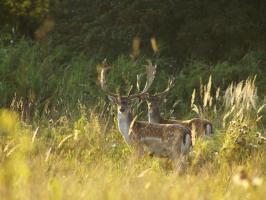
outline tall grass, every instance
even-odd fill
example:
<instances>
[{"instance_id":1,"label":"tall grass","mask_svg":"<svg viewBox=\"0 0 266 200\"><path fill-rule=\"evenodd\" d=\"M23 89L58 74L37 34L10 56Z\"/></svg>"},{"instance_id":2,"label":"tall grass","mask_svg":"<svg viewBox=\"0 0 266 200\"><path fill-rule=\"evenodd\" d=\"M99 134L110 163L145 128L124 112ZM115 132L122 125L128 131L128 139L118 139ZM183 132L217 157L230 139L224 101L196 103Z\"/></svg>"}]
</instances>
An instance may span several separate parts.
<instances>
[{"instance_id":1,"label":"tall grass","mask_svg":"<svg viewBox=\"0 0 266 200\"><path fill-rule=\"evenodd\" d=\"M60 118L49 120L45 119L27 123L21 121L18 113L5 109L0 109L0 196L5 199L175 199L179 198L190 199L264 199L266 186L265 180L266 174L265 145L255 133L260 132L263 137L263 127L256 122L258 116L253 114L255 110L258 114L263 110L256 98L256 88L254 79L249 79L240 83L231 85L220 99L221 106L218 113L214 113L214 104L208 104L203 96L202 106L206 105L204 112L212 113L214 117L215 137L208 140L198 140L190 157L190 162L185 173L180 176L167 161L151 158L146 155L142 158L135 157L134 151L126 145L117 129L110 126L106 127L106 119L101 118L98 113L81 104L78 108L78 117L74 119L67 115L61 114ZM225 126L221 125L224 117L234 106L238 108L225 121ZM245 115L236 115L242 107ZM195 92L195 99L201 99ZM213 94L209 93L208 100Z\"/></svg>"},{"instance_id":2,"label":"tall grass","mask_svg":"<svg viewBox=\"0 0 266 200\"><path fill-rule=\"evenodd\" d=\"M220 158L225 158L227 162L244 160L262 147L260 145L264 137L261 137L261 134L264 130L263 124L260 123L263 118L261 114L264 108L264 104L258 101L256 82L256 76L237 83L231 83L226 90L222 93L219 87L216 91L212 90L212 77L210 76L207 84L205 85L201 84L198 90L193 90L191 101L191 107L192 111L197 113L197 115L210 119L215 125L214 127L220 131L216 131L216 136L217 140L207 141L199 141L194 148L196 152L196 158L203 154L207 157L214 153L221 154Z\"/></svg>"}]
</instances>

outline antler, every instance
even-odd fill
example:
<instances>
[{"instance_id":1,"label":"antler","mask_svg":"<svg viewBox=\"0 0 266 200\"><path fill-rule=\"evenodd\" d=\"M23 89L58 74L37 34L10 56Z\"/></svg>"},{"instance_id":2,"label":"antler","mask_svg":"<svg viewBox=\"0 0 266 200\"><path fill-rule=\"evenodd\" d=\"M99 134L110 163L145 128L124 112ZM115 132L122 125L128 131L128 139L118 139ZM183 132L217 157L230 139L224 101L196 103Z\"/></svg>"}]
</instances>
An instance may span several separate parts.
<instances>
[{"instance_id":1,"label":"antler","mask_svg":"<svg viewBox=\"0 0 266 200\"><path fill-rule=\"evenodd\" d=\"M140 96L146 93L147 93L148 90L151 86L155 78L156 71L156 67L158 66L151 64L153 63L149 60L147 60L148 64L148 65L144 66L146 67L146 72L147 78L144 89L139 93L135 94L129 96L129 98L135 98ZM139 77L138 78L139 80Z\"/></svg>"},{"instance_id":2,"label":"antler","mask_svg":"<svg viewBox=\"0 0 266 200\"><path fill-rule=\"evenodd\" d=\"M106 85L106 75L108 70L111 69L111 66L108 65L106 59L104 59L102 63L102 67L100 77L100 85L102 90L107 94L116 98L119 96L119 95L109 92Z\"/></svg>"},{"instance_id":3,"label":"antler","mask_svg":"<svg viewBox=\"0 0 266 200\"><path fill-rule=\"evenodd\" d=\"M147 79L145 86L142 92L143 93L147 92L150 87L152 84L155 78L156 70L157 66L156 65L152 65L152 63L149 59L148 61L147 59L148 65L146 65L146 69Z\"/></svg>"},{"instance_id":4,"label":"antler","mask_svg":"<svg viewBox=\"0 0 266 200\"><path fill-rule=\"evenodd\" d=\"M146 67L146 72L147 78L146 83L144 88L140 93L134 94L128 96L129 99L133 99L138 97L146 93L152 84L152 83L154 80L156 72L156 65L152 65L152 63L149 59L148 61L147 59L148 65L144 66ZM102 63L102 67L100 77L100 84L101 88L107 95L112 96L116 98L120 97L120 95L109 92L106 85L106 75L108 70L112 67L108 65L106 59L104 59L104 61Z\"/></svg>"},{"instance_id":5,"label":"antler","mask_svg":"<svg viewBox=\"0 0 266 200\"><path fill-rule=\"evenodd\" d=\"M153 96L161 96L167 94L174 85L173 81L174 83L174 79L172 76L168 81L168 83L167 88L163 91L159 93L154 94Z\"/></svg>"}]
</instances>

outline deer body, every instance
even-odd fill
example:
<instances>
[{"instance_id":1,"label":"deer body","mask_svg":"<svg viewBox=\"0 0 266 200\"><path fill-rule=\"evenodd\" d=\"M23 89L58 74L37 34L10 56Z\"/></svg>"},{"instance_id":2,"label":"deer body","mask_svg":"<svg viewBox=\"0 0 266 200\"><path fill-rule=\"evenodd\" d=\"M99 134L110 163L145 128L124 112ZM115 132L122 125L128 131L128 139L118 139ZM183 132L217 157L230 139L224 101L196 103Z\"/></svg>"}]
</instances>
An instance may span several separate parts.
<instances>
[{"instance_id":1,"label":"deer body","mask_svg":"<svg viewBox=\"0 0 266 200\"><path fill-rule=\"evenodd\" d=\"M134 121L132 115L128 110L126 113L126 109L121 112L121 108L119 106L118 111L118 124L119 130L128 145L135 146L140 151L147 150L151 154L160 157L169 157L173 159L177 158L179 154L183 155L187 154L190 148L191 144L191 133L189 129L181 125L175 124L161 125L163 124L150 123L142 121Z\"/></svg>"},{"instance_id":2,"label":"deer body","mask_svg":"<svg viewBox=\"0 0 266 200\"><path fill-rule=\"evenodd\" d=\"M133 126L131 135L133 143L136 141L138 142L146 148L147 148L149 152L157 156L164 157L172 157L173 160L179 154L184 155L188 153L190 149L191 143L191 134L190 130L185 127L178 125L167 125L150 123L138 121Z\"/></svg>"},{"instance_id":3,"label":"deer body","mask_svg":"<svg viewBox=\"0 0 266 200\"><path fill-rule=\"evenodd\" d=\"M145 94L153 81L155 77L156 67L149 62L149 66L146 66L147 80L145 87L141 93L124 96L117 94L112 93L107 90L105 77L107 69L111 68L104 62L103 64L104 68L102 68L100 81L102 90L108 95L109 100L113 103L117 105L117 114L119 131L123 136L127 144L128 144L134 147L139 151L147 150L153 155L170 158L178 163L181 163L178 161L184 161L190 149L191 143L191 131L187 127L177 124L158 124L140 121L136 121L136 117L133 119L131 112L131 107L134 100Z\"/></svg>"},{"instance_id":4,"label":"deer body","mask_svg":"<svg viewBox=\"0 0 266 200\"><path fill-rule=\"evenodd\" d=\"M148 119L150 123L169 124L179 124L187 127L191 129L189 130L193 130L192 133L193 140L194 139L198 137L209 136L212 134L212 124L208 120L199 118L195 118L188 120L177 120L165 119L161 117L159 109L159 105L157 105L157 102L155 102L147 100L148 102Z\"/></svg>"}]
</instances>

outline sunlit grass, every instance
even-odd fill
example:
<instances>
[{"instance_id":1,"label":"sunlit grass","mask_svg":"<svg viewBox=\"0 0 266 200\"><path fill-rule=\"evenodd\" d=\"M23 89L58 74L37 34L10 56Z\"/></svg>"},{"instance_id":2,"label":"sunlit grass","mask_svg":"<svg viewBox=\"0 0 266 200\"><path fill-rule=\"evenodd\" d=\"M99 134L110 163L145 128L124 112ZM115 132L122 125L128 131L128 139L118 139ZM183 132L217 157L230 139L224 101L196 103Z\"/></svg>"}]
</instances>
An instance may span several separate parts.
<instances>
[{"instance_id":1,"label":"sunlit grass","mask_svg":"<svg viewBox=\"0 0 266 200\"><path fill-rule=\"evenodd\" d=\"M245 111L250 113L247 118L233 115L228 120L223 127L219 124L228 111L227 105L214 113L214 106L206 103L205 108L209 105L207 111L215 116L214 127L220 127L215 130L215 136L206 140L197 140L189 159L189 165L184 174L179 175L169 162L146 155L142 158L138 158L132 149L125 144L117 129L106 125L106 120L99 117L99 114L80 105L80 115L75 121L66 116L62 116L56 120L40 120L28 125L20 119L19 114L7 109L0 110L0 196L4 199L264 199L266 186L265 181L266 175L265 144L261 143L256 133L264 129L256 124L257 115L252 113L260 113L250 105ZM242 92L238 93L239 98L243 98L242 94L255 101L250 95L254 95L255 85L249 94ZM234 100L230 106L246 106ZM212 97L209 91L208 97L204 97L206 102ZM231 91L234 91L241 86L235 85ZM256 104L255 108L262 109L260 105ZM252 81L245 84L253 84Z\"/></svg>"}]
</instances>

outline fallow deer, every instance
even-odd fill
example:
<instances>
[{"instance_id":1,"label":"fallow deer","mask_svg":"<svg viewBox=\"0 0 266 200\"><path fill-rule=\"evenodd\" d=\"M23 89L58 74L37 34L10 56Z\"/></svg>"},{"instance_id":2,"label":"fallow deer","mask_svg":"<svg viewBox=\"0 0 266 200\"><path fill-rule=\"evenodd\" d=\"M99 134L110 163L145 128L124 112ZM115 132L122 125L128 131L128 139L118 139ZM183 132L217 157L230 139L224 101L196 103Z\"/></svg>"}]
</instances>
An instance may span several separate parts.
<instances>
[{"instance_id":1,"label":"fallow deer","mask_svg":"<svg viewBox=\"0 0 266 200\"><path fill-rule=\"evenodd\" d=\"M108 96L109 100L113 103L117 105L117 116L119 131L123 136L127 144L136 148L140 152L147 150L151 154L160 157L164 157L172 159L173 161L182 165L188 154L191 146L191 133L190 129L186 127L179 124L158 124L141 121L136 120L137 117L133 118L131 111L131 107L134 100L138 98L145 93L151 85L155 77L156 70L156 66L153 66L151 62L146 67L146 72L147 78L145 86L142 92L126 96L121 96L117 94L112 93L107 90L105 77L107 71L110 67L104 63L102 68L100 82L101 88Z\"/></svg>"},{"instance_id":2,"label":"fallow deer","mask_svg":"<svg viewBox=\"0 0 266 200\"><path fill-rule=\"evenodd\" d=\"M165 119L161 116L159 107L160 107L159 103L168 93L173 85L173 80L169 80L167 88L162 92L158 93L152 95L148 93L145 93L140 96L141 99L146 101L148 106L148 120L150 123L169 124L179 124L188 127L192 130L192 144L196 143L195 142L195 138L209 136L211 136L213 132L212 127L212 123L205 119L198 118L194 118L189 120L177 120Z\"/></svg>"}]
</instances>

